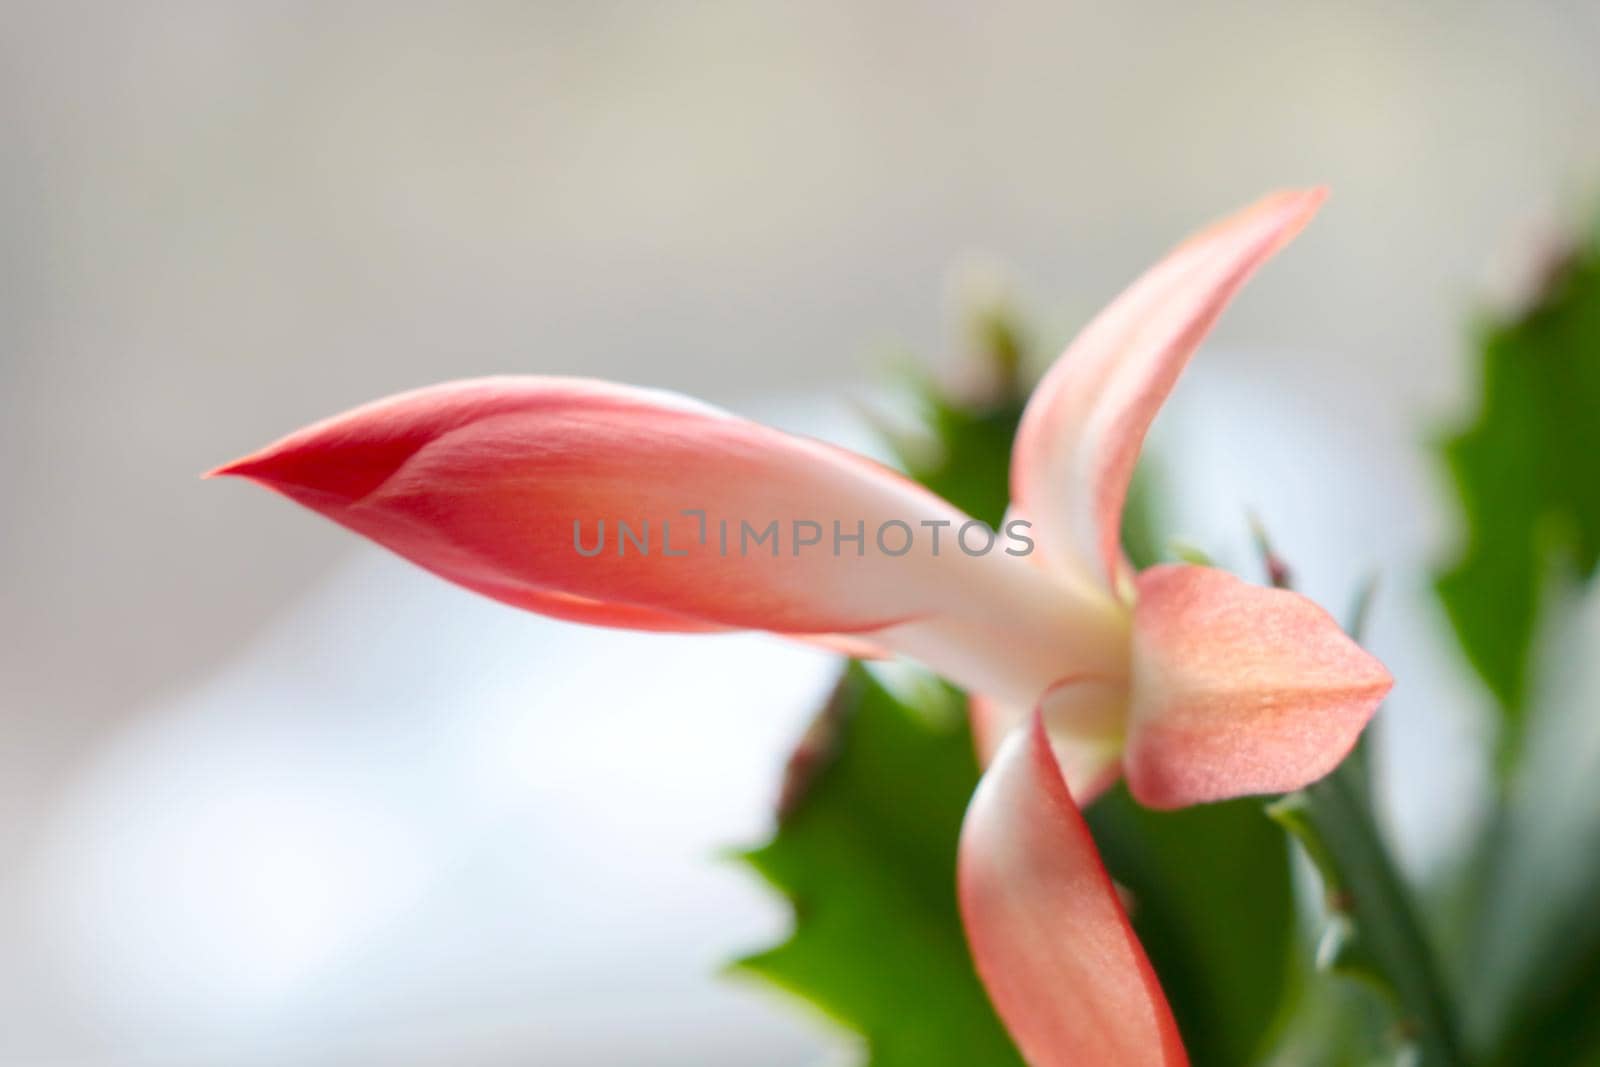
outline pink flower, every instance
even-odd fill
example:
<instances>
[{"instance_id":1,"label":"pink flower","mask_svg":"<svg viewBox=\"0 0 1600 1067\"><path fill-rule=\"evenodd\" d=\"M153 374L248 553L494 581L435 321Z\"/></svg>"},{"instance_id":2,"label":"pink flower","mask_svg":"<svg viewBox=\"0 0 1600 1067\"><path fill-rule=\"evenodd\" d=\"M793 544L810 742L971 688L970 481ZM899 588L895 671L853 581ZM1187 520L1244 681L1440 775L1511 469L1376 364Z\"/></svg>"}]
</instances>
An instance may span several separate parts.
<instances>
[{"instance_id":1,"label":"pink flower","mask_svg":"<svg viewBox=\"0 0 1600 1067\"><path fill-rule=\"evenodd\" d=\"M1027 408L1014 448L1011 513L998 535L896 473L852 453L761 426L675 395L585 380L529 377L461 381L387 398L309 427L213 473L244 476L290 497L447 579L517 607L579 622L666 631L761 629L866 655L909 655L969 689L987 772L965 820L959 874L962 909L978 967L1001 1015L1029 1062L1039 1066L1181 1064L1185 1056L1169 1010L1077 810L1121 773L1140 802L1162 808L1299 788L1339 764L1392 684L1388 674L1311 601L1197 565L1160 565L1135 574L1119 548L1121 510L1144 434L1198 343L1248 276L1307 223L1325 195L1319 190L1275 194L1182 243L1091 322L1048 372Z\"/></svg>"}]
</instances>

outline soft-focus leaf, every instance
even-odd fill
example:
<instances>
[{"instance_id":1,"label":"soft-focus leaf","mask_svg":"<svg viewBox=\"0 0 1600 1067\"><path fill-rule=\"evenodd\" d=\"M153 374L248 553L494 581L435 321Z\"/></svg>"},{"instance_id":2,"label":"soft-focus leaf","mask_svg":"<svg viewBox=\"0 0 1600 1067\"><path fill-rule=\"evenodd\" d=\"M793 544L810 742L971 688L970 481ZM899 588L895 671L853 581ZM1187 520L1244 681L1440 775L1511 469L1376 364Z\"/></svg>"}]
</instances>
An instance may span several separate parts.
<instances>
[{"instance_id":1,"label":"soft-focus leaf","mask_svg":"<svg viewBox=\"0 0 1600 1067\"><path fill-rule=\"evenodd\" d=\"M1392 1025L1393 1009L1381 993L1366 983L1349 981L1345 976L1314 970L1313 960L1297 955L1295 970L1305 974L1306 989L1285 1029L1281 1042L1263 1062L1266 1067L1393 1067L1406 1062L1403 1057L1404 1036Z\"/></svg>"},{"instance_id":2,"label":"soft-focus leaf","mask_svg":"<svg viewBox=\"0 0 1600 1067\"><path fill-rule=\"evenodd\" d=\"M1472 976L1471 1018L1479 1024L1480 1040L1499 1049L1494 1062L1510 1067L1522 1064L1570 1065L1600 1059L1600 854L1600 717L1594 702L1600 691L1600 665L1593 653L1600 639L1600 593L1590 592L1580 610L1549 610L1551 637L1542 648L1538 706L1530 713L1527 749L1507 805L1481 912L1481 936Z\"/></svg>"},{"instance_id":3,"label":"soft-focus leaf","mask_svg":"<svg viewBox=\"0 0 1600 1067\"><path fill-rule=\"evenodd\" d=\"M1003 1067L1021 1062L978 981L964 937L955 892L956 848L962 816L978 776L970 735L962 716L931 717L902 703L859 665L850 666L829 714L839 731L816 757L824 762L795 793L776 837L743 857L793 902L796 919L791 939L736 965L806 998L865 1038L873 1067Z\"/></svg>"},{"instance_id":4,"label":"soft-focus leaf","mask_svg":"<svg viewBox=\"0 0 1600 1067\"><path fill-rule=\"evenodd\" d=\"M1399 1018L1399 1026L1421 1067L1454 1067L1466 1063L1457 1026L1453 999L1413 903L1411 893L1390 858L1389 850L1368 802L1369 791L1357 761L1348 760L1327 777L1268 806L1269 814L1298 839L1323 880L1329 920L1316 953L1319 966L1367 982L1390 998Z\"/></svg>"},{"instance_id":5,"label":"soft-focus leaf","mask_svg":"<svg viewBox=\"0 0 1600 1067\"><path fill-rule=\"evenodd\" d=\"M1531 645L1538 626L1541 595L1548 583L1566 569L1587 581L1600 557L1600 388L1600 241L1558 258L1543 290L1522 314L1484 326L1481 335L1481 404L1473 422L1445 443L1444 455L1460 497L1466 534L1460 558L1438 577L1438 590L1466 655L1505 711L1503 754L1507 767L1519 747L1527 701Z\"/></svg>"},{"instance_id":6,"label":"soft-focus leaf","mask_svg":"<svg viewBox=\"0 0 1600 1067\"><path fill-rule=\"evenodd\" d=\"M1439 590L1464 651L1504 708L1500 766L1504 785L1473 866L1466 1017L1476 1043L1502 1065L1600 1063L1600 922L1593 907L1600 895L1600 793L1593 728L1600 677L1592 672L1594 626L1572 633L1574 616L1560 607L1590 585L1600 556L1600 299L1600 231L1553 255L1544 283L1523 311L1487 326L1481 333L1482 401L1475 422L1447 444L1445 454L1460 493L1466 530L1464 554L1439 580Z\"/></svg>"}]
</instances>

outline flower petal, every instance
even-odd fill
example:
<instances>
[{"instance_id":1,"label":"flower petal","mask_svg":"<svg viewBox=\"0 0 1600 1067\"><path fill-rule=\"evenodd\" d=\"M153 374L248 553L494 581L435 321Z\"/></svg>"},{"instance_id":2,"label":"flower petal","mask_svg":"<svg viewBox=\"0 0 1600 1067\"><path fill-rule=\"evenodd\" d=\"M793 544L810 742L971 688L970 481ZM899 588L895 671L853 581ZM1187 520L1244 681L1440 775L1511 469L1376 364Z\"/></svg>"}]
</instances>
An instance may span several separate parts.
<instances>
[{"instance_id":1,"label":"flower petal","mask_svg":"<svg viewBox=\"0 0 1600 1067\"><path fill-rule=\"evenodd\" d=\"M1171 808L1243 795L1287 792L1323 777L1344 758L1393 683L1383 665L1353 642L1321 607L1294 592L1252 586L1218 569L1187 565L1161 565L1139 574L1134 619L1134 676L1126 764L1130 789L1140 802L1155 808Z\"/></svg>"},{"instance_id":2,"label":"flower petal","mask_svg":"<svg viewBox=\"0 0 1600 1067\"><path fill-rule=\"evenodd\" d=\"M1064 596L1024 560L1007 556L1003 539L986 553L968 554L987 543L986 528L958 540L968 517L916 484L866 459L810 439L788 435L671 394L585 380L527 377L461 381L391 397L313 425L214 473L241 475L262 483L457 583L515 606L580 621L649 629L757 628L833 644L882 648L918 656L960 684L1031 702L1061 673L1061 648L1076 648L1102 670L1126 674L1126 627L1105 604Z\"/></svg>"},{"instance_id":3,"label":"flower petal","mask_svg":"<svg viewBox=\"0 0 1600 1067\"><path fill-rule=\"evenodd\" d=\"M1062 781L1041 719L1037 715L1031 728L1012 732L981 782L965 819L960 847L959 884L962 914L978 970L1002 1019L1031 1067L1170 1067L1187 1063L1177 1028L1154 973L1132 929L1087 828Z\"/></svg>"},{"instance_id":4,"label":"flower petal","mask_svg":"<svg viewBox=\"0 0 1600 1067\"><path fill-rule=\"evenodd\" d=\"M1033 523L1043 560L1062 571L1122 593L1130 576L1120 548L1121 514L1129 481L1147 430L1193 352L1237 290L1260 265L1304 227L1326 195L1321 189L1278 193L1188 239L1137 280L1083 330L1052 366L1029 402L1018 432L1012 470L1012 495L1015 512Z\"/></svg>"},{"instance_id":5,"label":"flower petal","mask_svg":"<svg viewBox=\"0 0 1600 1067\"><path fill-rule=\"evenodd\" d=\"M1061 774L1077 806L1086 807L1120 778L1128 695L1125 681L1094 678L1067 678L1048 690L1037 705ZM979 762L985 766L992 762L1006 739L1015 731L1028 728L1034 719L1033 711L980 696L969 697L969 711Z\"/></svg>"}]
</instances>

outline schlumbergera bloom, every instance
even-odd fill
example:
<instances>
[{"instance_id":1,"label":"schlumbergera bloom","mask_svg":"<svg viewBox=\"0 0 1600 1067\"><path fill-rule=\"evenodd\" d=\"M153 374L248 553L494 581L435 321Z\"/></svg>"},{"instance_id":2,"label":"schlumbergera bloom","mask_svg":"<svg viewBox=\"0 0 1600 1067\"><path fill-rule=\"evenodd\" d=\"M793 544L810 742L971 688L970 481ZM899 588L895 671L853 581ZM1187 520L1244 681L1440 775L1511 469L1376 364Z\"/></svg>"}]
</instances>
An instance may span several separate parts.
<instances>
[{"instance_id":1,"label":"schlumbergera bloom","mask_svg":"<svg viewBox=\"0 0 1600 1067\"><path fill-rule=\"evenodd\" d=\"M1007 540L958 535L972 520L930 492L868 459L665 393L583 380L531 377L461 381L387 398L309 427L217 471L263 484L458 584L520 608L579 622L661 631L764 630L861 654L911 656L969 690L986 773L965 820L958 873L962 911L977 965L1000 1014L1029 1062L1039 1066L1181 1064L1185 1056L1171 1014L1077 809L1122 773L1139 802L1162 808L1299 788L1338 765L1392 683L1384 668L1347 638L1322 608L1291 592L1255 587L1216 569L1174 563L1134 573L1119 547L1120 513L1143 437L1196 346L1249 275L1305 225L1324 197L1316 190L1277 193L1181 244L1090 323L1043 379L1024 415L1015 446Z\"/></svg>"}]
</instances>

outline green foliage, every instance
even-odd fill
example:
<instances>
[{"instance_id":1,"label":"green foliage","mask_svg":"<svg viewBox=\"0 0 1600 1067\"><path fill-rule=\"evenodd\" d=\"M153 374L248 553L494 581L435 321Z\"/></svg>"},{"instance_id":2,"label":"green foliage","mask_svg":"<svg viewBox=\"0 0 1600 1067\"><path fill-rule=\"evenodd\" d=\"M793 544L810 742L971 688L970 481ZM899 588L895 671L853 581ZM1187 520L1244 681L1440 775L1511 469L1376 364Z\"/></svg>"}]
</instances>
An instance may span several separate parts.
<instances>
[{"instance_id":1,"label":"green foliage","mask_svg":"<svg viewBox=\"0 0 1600 1067\"><path fill-rule=\"evenodd\" d=\"M1467 1015L1482 1059L1495 1065L1600 1063L1600 922L1592 905L1600 893L1600 789L1594 778L1595 738L1593 692L1572 692L1594 650L1570 636L1574 616L1557 609L1591 587L1600 548L1600 231L1552 256L1544 284L1524 310L1480 329L1481 402L1473 422L1445 445L1444 454L1461 499L1465 549L1456 564L1439 576L1438 589L1466 656L1490 688L1503 711L1499 758L1502 786L1474 863L1468 915Z\"/></svg>"},{"instance_id":2,"label":"green foliage","mask_svg":"<svg viewBox=\"0 0 1600 1067\"><path fill-rule=\"evenodd\" d=\"M1348 761L1327 777L1270 805L1268 812L1302 844L1323 879L1330 921L1317 952L1320 966L1365 981L1390 998L1400 1017L1399 1030L1405 1034L1423 1067L1451 1067L1465 1063L1450 997L1405 885L1393 865L1367 801L1368 791L1356 761Z\"/></svg>"},{"instance_id":3,"label":"green foliage","mask_svg":"<svg viewBox=\"0 0 1600 1067\"><path fill-rule=\"evenodd\" d=\"M1593 667L1597 592L1590 592L1588 611L1546 611L1551 640L1541 648L1541 665L1560 664L1560 683L1538 687L1542 698L1530 712L1529 739L1497 828L1480 904L1470 1004L1485 1044L1495 1050L1494 1063L1508 1067L1528 1063L1568 1064L1600 1059L1600 910L1600 789L1594 777L1600 762L1600 718L1592 704L1600 672Z\"/></svg>"},{"instance_id":4,"label":"green foliage","mask_svg":"<svg viewBox=\"0 0 1600 1067\"><path fill-rule=\"evenodd\" d=\"M824 764L797 786L778 835L743 857L795 905L795 930L787 942L735 965L804 997L865 1038L873 1067L1005 1067L1022 1063L979 984L964 938L955 891L956 850L961 820L978 775L964 714L931 716L900 701L858 664L852 664L822 721L831 724L812 736L812 758Z\"/></svg>"},{"instance_id":5,"label":"green foliage","mask_svg":"<svg viewBox=\"0 0 1600 1067\"><path fill-rule=\"evenodd\" d=\"M1296 971L1305 975L1306 992L1286 1027L1281 1043L1264 1062L1269 1067L1396 1067L1407 1062L1403 1033L1392 1025L1393 1004L1367 983L1349 981L1345 975L1315 969L1312 959L1296 957Z\"/></svg>"},{"instance_id":6,"label":"green foliage","mask_svg":"<svg viewBox=\"0 0 1600 1067\"><path fill-rule=\"evenodd\" d=\"M1568 571L1587 581L1600 559L1600 305L1600 240L1558 259L1544 290L1523 314L1483 326L1480 337L1483 383L1479 410L1471 423L1443 444L1443 454L1459 494L1465 528L1464 548L1458 560L1438 577L1437 588L1462 647L1505 711L1503 754L1508 768L1520 746L1529 690L1530 661L1542 596L1550 583Z\"/></svg>"}]
</instances>

